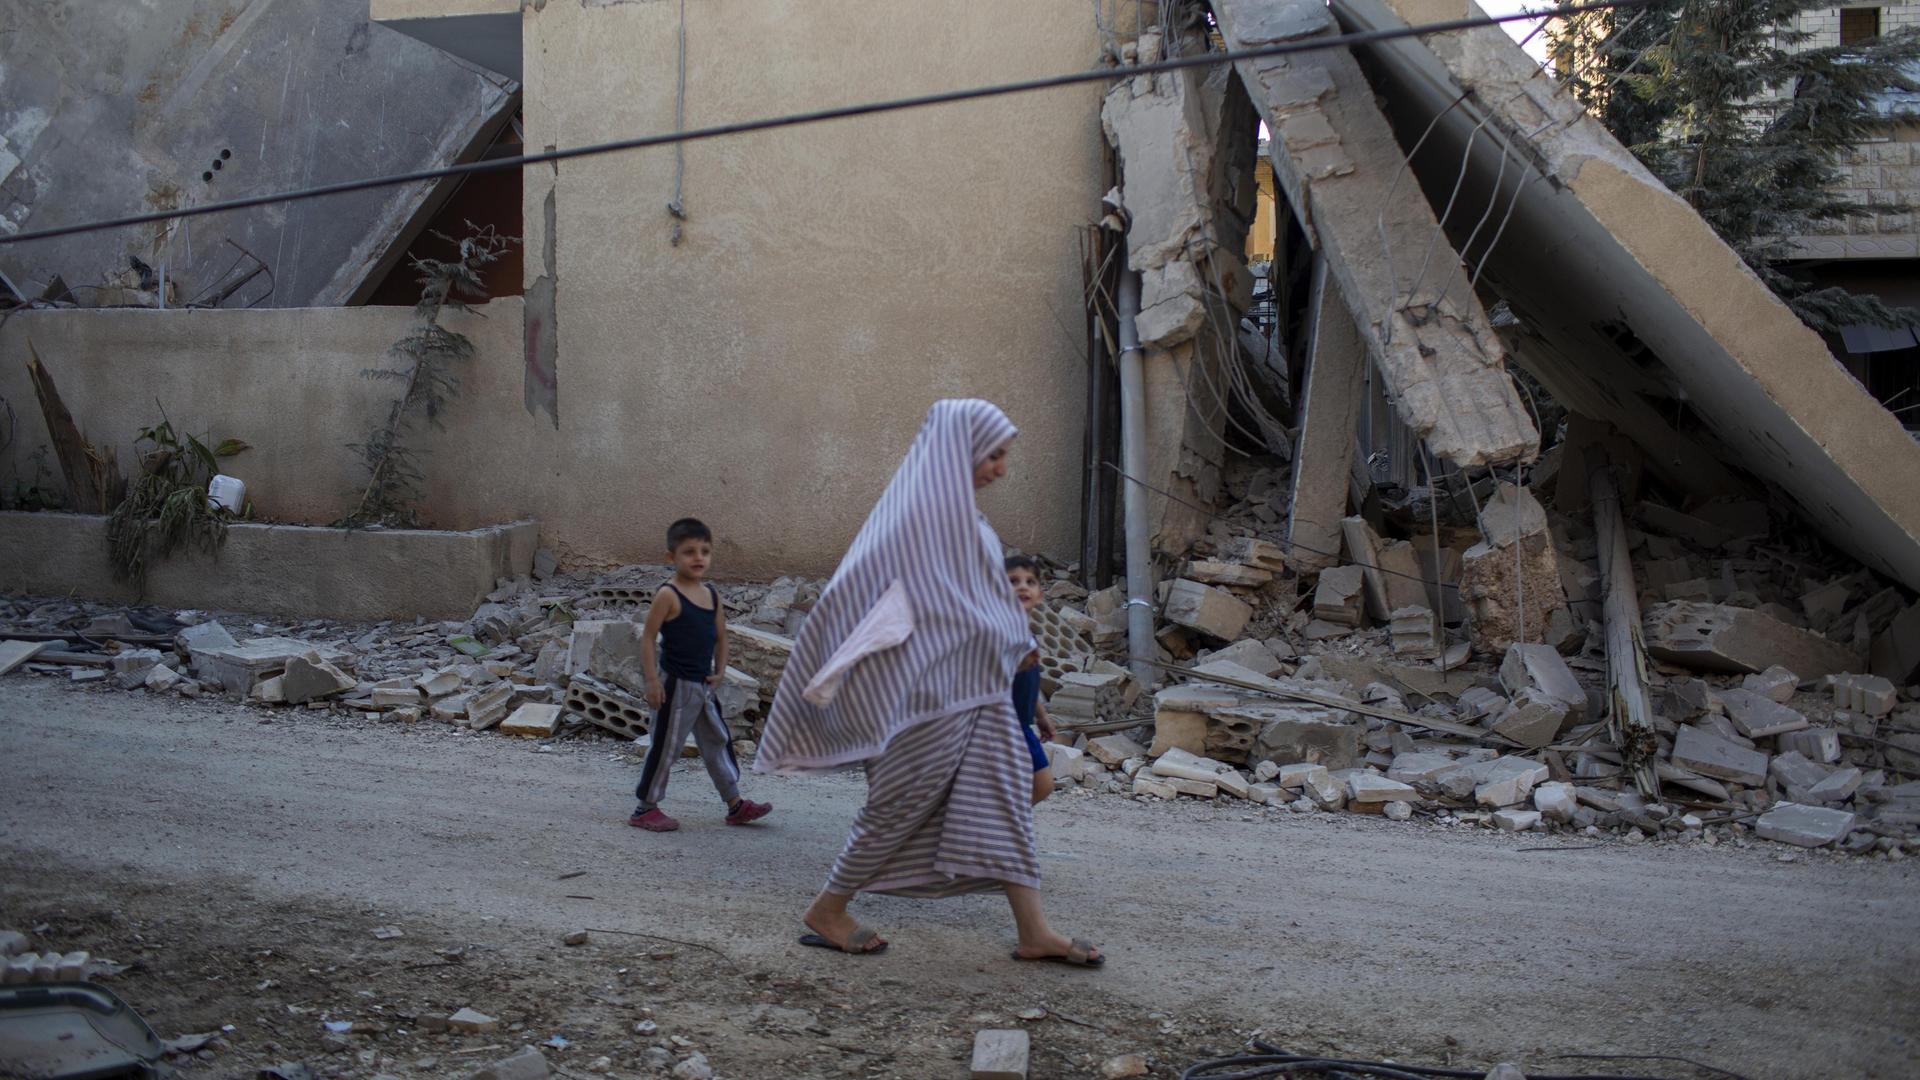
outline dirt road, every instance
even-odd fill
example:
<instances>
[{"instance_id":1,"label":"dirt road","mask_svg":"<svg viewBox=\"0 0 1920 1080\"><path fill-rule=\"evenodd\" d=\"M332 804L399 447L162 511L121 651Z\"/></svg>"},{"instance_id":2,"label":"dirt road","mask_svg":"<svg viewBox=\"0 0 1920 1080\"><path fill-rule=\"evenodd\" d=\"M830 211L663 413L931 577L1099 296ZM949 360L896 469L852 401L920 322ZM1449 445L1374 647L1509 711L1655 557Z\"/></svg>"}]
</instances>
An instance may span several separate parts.
<instances>
[{"instance_id":1,"label":"dirt road","mask_svg":"<svg viewBox=\"0 0 1920 1080\"><path fill-rule=\"evenodd\" d=\"M749 779L748 792L777 811L753 829L722 828L703 774L682 764L667 799L684 830L655 836L624 826L635 768L621 747L605 741L564 742L543 753L530 742L291 710L271 712L71 687L14 675L0 684L1 920L41 919L99 951L153 948L122 992L185 1029L252 999L248 986L177 988L218 949L253 948L273 932L326 984L283 990L321 1009L378 956L370 926L401 925L416 952L443 938L485 950L500 993L519 993L538 974L550 998L585 993L563 1017L528 1006L522 1029L495 1042L536 1041L566 1023L603 1042L617 1075L646 1075L627 1027L634 1007L634 978L610 953L559 949L558 936L584 926L672 936L676 975L639 984L652 1009L676 1007L723 1077L842 1075L962 1076L966 1036L1041 1001L1072 1020L1036 1025L1036 1077L1089 1075L1105 1055L1143 1049L1169 1077L1201 1050L1232 1052L1256 1028L1305 1048L1428 1062L1518 1060L1540 1071L1690 1074L1675 1064L1549 1061L1557 1053L1681 1054L1756 1077L1920 1075L1920 897L1911 863L1878 863L1782 849L1580 843L1223 804L1144 805L1123 798L1065 794L1038 811L1049 904L1057 926L1098 940L1112 960L1102 973L1014 965L1004 902L988 896L929 903L878 898L858 905L895 943L886 957L861 961L794 947L798 912L820 881L862 793L855 778ZM357 1060L402 1075L454 1075L485 1058L401 1049L391 1029ZM317 1053L318 1025L264 1019L280 1038L268 1042L236 1020L238 1054ZM390 1016L456 993L445 971L419 986L371 982ZM770 1000L826 1022L774 1041L740 1010ZM618 1001L618 1023L583 1017ZM878 1044L912 1040L913 1057Z\"/></svg>"}]
</instances>

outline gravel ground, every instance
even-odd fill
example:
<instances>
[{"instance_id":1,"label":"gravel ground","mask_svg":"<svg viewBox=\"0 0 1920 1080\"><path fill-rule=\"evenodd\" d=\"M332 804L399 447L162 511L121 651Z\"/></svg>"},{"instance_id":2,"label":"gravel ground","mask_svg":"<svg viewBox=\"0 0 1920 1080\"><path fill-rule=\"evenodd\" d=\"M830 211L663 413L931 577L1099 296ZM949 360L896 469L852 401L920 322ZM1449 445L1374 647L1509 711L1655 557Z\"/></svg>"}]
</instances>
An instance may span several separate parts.
<instances>
[{"instance_id":1,"label":"gravel ground","mask_svg":"<svg viewBox=\"0 0 1920 1080\"><path fill-rule=\"evenodd\" d=\"M1109 1055L1143 1052L1163 1077L1208 1054L1236 1052L1254 1030L1299 1050L1473 1066L1513 1059L1535 1071L1700 1075L1677 1063L1553 1061L1570 1053L1677 1054L1755 1077L1920 1076L1920 898L1912 862L1876 862L1780 848L1592 842L1183 801L1175 806L1066 792L1037 811L1050 913L1059 928L1095 939L1112 958L1103 972L1013 964L1005 903L990 895L938 902L866 899L855 908L894 942L886 956L860 960L796 947L797 915L824 875L862 794L857 778L748 778L747 793L777 808L754 828L726 829L697 764L678 766L666 807L686 823L678 834L651 835L624 826L636 764L619 744L589 739L550 746L424 724L410 729L351 716L147 697L17 675L0 684L0 925L134 966L111 983L166 1036L235 1026L197 1068L238 1077L275 1060L306 1060L326 1075L457 1076L522 1044L566 1038L548 1057L578 1076L603 1063L613 1076L652 1076L650 1064L701 1051L722 1077L961 1076L975 1028L1024 1025L1034 1032L1036 1078L1094 1076ZM464 1005L501 1019L493 1035L447 1035L422 1029ZM561 936L591 926L588 945L565 948ZM353 1020L356 1031L328 1033L325 1020Z\"/></svg>"}]
</instances>

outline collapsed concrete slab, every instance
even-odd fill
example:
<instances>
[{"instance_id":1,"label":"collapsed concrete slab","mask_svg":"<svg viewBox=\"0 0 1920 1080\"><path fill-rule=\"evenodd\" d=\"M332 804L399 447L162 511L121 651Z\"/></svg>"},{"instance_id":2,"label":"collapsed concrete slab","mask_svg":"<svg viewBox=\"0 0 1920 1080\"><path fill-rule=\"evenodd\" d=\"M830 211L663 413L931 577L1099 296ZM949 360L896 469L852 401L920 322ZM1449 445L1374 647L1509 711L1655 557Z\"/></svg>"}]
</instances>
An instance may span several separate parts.
<instances>
[{"instance_id":1,"label":"collapsed concrete slab","mask_svg":"<svg viewBox=\"0 0 1920 1080\"><path fill-rule=\"evenodd\" d=\"M1506 339L1513 356L1571 410L1611 423L1646 451L1646 466L1668 484L1706 496L1734 493L1745 471L1792 500L1801 516L1842 549L1911 588L1920 588L1920 446L1832 357L1818 336L1793 315L1686 203L1671 193L1500 29L1482 28L1367 45L1358 49L1405 146L1425 140L1411 164L1429 193L1459 187L1461 202L1474 210L1448 219L1450 234L1468 237L1487 207L1506 220L1496 245L1485 231L1464 253L1485 267L1481 285L1507 302L1520 328ZM1480 14L1470 0L1332 0L1343 28L1367 31Z\"/></svg>"},{"instance_id":2,"label":"collapsed concrete slab","mask_svg":"<svg viewBox=\"0 0 1920 1080\"><path fill-rule=\"evenodd\" d=\"M1503 364L1502 347L1431 207L1406 172L1406 160L1351 51L1336 48L1240 63L1237 71L1270 130L1273 170L1312 245L1320 250L1407 425L1439 455L1464 466L1530 459L1537 453L1538 434ZM1338 29L1327 8L1313 0L1216 0L1213 6L1229 48L1241 49L1332 34Z\"/></svg>"}]
</instances>

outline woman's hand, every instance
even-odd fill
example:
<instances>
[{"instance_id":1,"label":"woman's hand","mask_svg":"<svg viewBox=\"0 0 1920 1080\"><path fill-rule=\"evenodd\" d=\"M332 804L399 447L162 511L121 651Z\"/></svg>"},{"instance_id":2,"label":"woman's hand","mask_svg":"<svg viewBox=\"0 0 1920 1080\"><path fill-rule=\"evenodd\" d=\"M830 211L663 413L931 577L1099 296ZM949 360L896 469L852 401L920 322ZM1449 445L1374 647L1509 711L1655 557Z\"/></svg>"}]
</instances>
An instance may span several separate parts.
<instances>
[{"instance_id":1,"label":"woman's hand","mask_svg":"<svg viewBox=\"0 0 1920 1080\"><path fill-rule=\"evenodd\" d=\"M1054 740L1058 733L1057 727L1050 717L1042 711L1035 717L1035 725L1042 742L1050 742Z\"/></svg>"}]
</instances>

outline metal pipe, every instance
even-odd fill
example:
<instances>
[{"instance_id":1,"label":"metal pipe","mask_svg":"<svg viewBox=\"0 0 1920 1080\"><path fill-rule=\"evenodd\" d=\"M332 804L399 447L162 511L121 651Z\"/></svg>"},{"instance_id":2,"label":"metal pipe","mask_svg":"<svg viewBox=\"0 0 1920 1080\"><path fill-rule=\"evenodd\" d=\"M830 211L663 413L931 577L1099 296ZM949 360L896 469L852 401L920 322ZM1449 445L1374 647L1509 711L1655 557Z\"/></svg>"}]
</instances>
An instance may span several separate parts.
<instances>
[{"instance_id":1,"label":"metal pipe","mask_svg":"<svg viewBox=\"0 0 1920 1080\"><path fill-rule=\"evenodd\" d=\"M1155 670L1144 658L1154 657L1153 569L1150 552L1147 490L1138 483L1128 483L1124 495L1124 527L1130 667L1136 680L1144 687L1153 685ZM1144 359L1135 324L1140 305L1140 275L1123 266L1117 296L1118 332L1122 353L1119 366L1121 398L1122 466L1128 477L1144 477L1148 474L1145 417Z\"/></svg>"}]
</instances>

